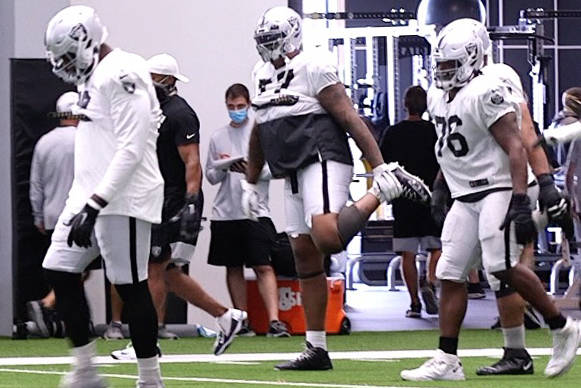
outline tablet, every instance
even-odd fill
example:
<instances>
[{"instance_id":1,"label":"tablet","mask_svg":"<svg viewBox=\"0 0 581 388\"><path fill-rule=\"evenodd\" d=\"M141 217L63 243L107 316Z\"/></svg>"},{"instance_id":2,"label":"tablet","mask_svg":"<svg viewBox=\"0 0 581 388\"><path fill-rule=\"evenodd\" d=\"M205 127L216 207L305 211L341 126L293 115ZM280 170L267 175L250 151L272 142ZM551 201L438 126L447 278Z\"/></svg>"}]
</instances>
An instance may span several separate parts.
<instances>
[{"instance_id":1,"label":"tablet","mask_svg":"<svg viewBox=\"0 0 581 388\"><path fill-rule=\"evenodd\" d=\"M214 167L218 169L221 169L226 170L234 163L244 160L244 156L235 156L237 157L233 157L215 160L214 163Z\"/></svg>"}]
</instances>

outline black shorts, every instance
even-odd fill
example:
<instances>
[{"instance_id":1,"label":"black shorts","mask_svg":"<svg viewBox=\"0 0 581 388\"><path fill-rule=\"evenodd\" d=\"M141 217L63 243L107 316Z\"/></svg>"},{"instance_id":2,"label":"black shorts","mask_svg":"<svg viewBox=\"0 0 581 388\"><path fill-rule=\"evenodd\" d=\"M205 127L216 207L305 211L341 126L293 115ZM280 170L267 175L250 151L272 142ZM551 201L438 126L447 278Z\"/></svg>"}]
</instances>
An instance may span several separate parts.
<instances>
[{"instance_id":1,"label":"black shorts","mask_svg":"<svg viewBox=\"0 0 581 388\"><path fill-rule=\"evenodd\" d=\"M185 206L185 201L183 197L171 196L164 197L164 204L162 214L162 224L152 224L150 261L155 262L161 262L167 259L171 253L170 243L181 241L180 234L180 224L179 220L170 220ZM201 218L204 200L203 194L201 190L196 205Z\"/></svg>"},{"instance_id":2,"label":"black shorts","mask_svg":"<svg viewBox=\"0 0 581 388\"><path fill-rule=\"evenodd\" d=\"M251 267L263 265L271 265L270 256L274 241L276 237L276 230L270 218L266 217L260 217L258 222L247 220L211 221L211 238L208 261L208 264L217 266L234 267L244 266Z\"/></svg>"},{"instance_id":3,"label":"black shorts","mask_svg":"<svg viewBox=\"0 0 581 388\"><path fill-rule=\"evenodd\" d=\"M440 237L442 231L437 226L432 218L429 206L425 206L402 198L393 201L392 206L394 221L394 237L399 238L418 237L431 236Z\"/></svg>"}]
</instances>

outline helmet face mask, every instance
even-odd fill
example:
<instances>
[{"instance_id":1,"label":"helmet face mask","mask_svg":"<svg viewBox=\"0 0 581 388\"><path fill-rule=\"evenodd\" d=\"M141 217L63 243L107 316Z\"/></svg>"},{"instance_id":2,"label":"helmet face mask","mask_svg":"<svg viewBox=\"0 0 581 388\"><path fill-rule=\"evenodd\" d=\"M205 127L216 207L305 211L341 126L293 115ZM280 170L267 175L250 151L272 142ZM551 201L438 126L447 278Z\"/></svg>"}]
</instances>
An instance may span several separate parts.
<instances>
[{"instance_id":1,"label":"helmet face mask","mask_svg":"<svg viewBox=\"0 0 581 388\"><path fill-rule=\"evenodd\" d=\"M287 7L275 7L266 11L261 17L255 30L254 35L257 50L263 61L267 62L275 60L301 48L302 35L301 20L299 15L293 10Z\"/></svg>"},{"instance_id":2,"label":"helmet face mask","mask_svg":"<svg viewBox=\"0 0 581 388\"><path fill-rule=\"evenodd\" d=\"M52 64L54 74L68 83L81 84L87 81L98 63L100 46L105 41L106 31L92 8L84 6L71 6L61 11L50 20L45 35L45 44L47 52L47 59Z\"/></svg>"}]
</instances>

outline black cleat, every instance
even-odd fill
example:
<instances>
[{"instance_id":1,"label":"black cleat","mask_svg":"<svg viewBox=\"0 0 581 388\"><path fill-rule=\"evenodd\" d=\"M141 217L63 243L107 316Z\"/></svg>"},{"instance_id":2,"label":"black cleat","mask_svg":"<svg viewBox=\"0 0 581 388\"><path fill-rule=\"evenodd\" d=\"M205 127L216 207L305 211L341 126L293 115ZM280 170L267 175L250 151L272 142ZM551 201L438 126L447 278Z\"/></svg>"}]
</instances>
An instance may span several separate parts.
<instances>
[{"instance_id":1,"label":"black cleat","mask_svg":"<svg viewBox=\"0 0 581 388\"><path fill-rule=\"evenodd\" d=\"M403 191L401 197L412 201L421 203L426 205L430 205L431 193L429 189L422 180L418 177L409 173L405 169L394 162L388 164L388 168L396 177L402 186Z\"/></svg>"},{"instance_id":2,"label":"black cleat","mask_svg":"<svg viewBox=\"0 0 581 388\"><path fill-rule=\"evenodd\" d=\"M476 374L481 376L488 375L525 375L534 373L533 360L525 349L520 349L504 348L504 354L502 359L490 366L482 367L477 369Z\"/></svg>"},{"instance_id":3,"label":"black cleat","mask_svg":"<svg viewBox=\"0 0 581 388\"><path fill-rule=\"evenodd\" d=\"M306 348L296 359L274 366L275 370L329 370L333 368L332 364L327 351L321 348L314 347L308 342L306 342Z\"/></svg>"},{"instance_id":4,"label":"black cleat","mask_svg":"<svg viewBox=\"0 0 581 388\"><path fill-rule=\"evenodd\" d=\"M420 303L416 304L413 303L410 305L410 309L407 310L405 316L408 318L421 318L421 307L422 307Z\"/></svg>"}]
</instances>

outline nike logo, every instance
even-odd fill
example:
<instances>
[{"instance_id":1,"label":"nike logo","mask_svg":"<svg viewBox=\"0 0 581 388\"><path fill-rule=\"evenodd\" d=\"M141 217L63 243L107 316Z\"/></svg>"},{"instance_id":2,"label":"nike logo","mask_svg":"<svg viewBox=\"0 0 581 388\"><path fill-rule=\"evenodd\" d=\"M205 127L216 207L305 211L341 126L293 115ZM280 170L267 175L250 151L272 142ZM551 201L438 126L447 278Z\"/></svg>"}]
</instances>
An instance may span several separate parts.
<instances>
[{"instance_id":1,"label":"nike logo","mask_svg":"<svg viewBox=\"0 0 581 388\"><path fill-rule=\"evenodd\" d=\"M528 370L532 367L532 363L530 360L528 363L523 366L523 370Z\"/></svg>"},{"instance_id":2,"label":"nike logo","mask_svg":"<svg viewBox=\"0 0 581 388\"><path fill-rule=\"evenodd\" d=\"M194 134L190 134L186 135L186 139L188 140L194 137L195 136L195 132Z\"/></svg>"}]
</instances>

